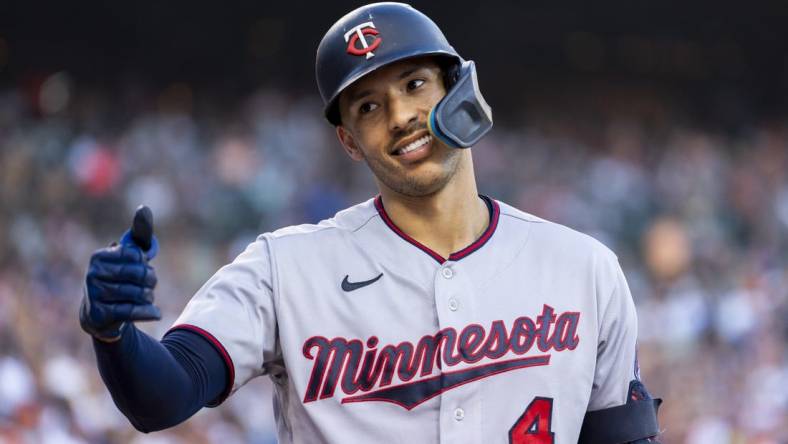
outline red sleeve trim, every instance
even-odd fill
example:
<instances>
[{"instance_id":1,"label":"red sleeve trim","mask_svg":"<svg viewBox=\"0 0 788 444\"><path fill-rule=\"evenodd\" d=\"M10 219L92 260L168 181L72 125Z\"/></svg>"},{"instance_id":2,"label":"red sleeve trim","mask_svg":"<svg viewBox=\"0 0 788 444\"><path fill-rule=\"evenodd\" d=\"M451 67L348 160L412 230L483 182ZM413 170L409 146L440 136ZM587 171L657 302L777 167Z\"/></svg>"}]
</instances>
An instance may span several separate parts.
<instances>
[{"instance_id":1,"label":"red sleeve trim","mask_svg":"<svg viewBox=\"0 0 788 444\"><path fill-rule=\"evenodd\" d=\"M180 324L172 327L168 332L180 329L190 331L201 336L209 342L218 352L224 361L228 375L228 380L225 389L217 399L206 405L209 407L215 407L221 404L230 395L235 379L235 374L234 365L229 354L219 340L216 339L212 334L201 328L190 324Z\"/></svg>"}]
</instances>

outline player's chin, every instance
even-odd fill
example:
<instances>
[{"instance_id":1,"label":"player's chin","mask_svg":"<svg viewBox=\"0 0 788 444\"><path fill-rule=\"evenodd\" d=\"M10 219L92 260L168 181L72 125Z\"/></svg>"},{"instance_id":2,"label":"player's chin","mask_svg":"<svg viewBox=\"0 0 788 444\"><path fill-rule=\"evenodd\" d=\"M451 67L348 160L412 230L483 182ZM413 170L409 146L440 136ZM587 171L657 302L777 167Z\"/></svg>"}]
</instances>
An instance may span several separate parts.
<instances>
[{"instance_id":1,"label":"player's chin","mask_svg":"<svg viewBox=\"0 0 788 444\"><path fill-rule=\"evenodd\" d=\"M425 162L415 167L401 170L395 175L389 176L388 186L395 191L401 194L413 197L419 197L431 195L443 188L450 180L452 175L451 171L441 164L437 164L432 162Z\"/></svg>"},{"instance_id":2,"label":"player's chin","mask_svg":"<svg viewBox=\"0 0 788 444\"><path fill-rule=\"evenodd\" d=\"M403 180L411 182L430 182L447 174L449 167L448 162L443 158L437 156L424 159L420 161L404 164L396 164L393 169L396 175L403 178Z\"/></svg>"}]
</instances>

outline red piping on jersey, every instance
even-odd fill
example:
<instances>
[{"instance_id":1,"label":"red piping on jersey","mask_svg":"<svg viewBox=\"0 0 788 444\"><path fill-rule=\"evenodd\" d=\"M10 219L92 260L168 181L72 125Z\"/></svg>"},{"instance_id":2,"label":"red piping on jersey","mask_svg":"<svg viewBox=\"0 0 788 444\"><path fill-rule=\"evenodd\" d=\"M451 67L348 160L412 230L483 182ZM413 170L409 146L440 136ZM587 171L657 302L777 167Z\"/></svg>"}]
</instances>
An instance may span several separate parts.
<instances>
[{"instance_id":1,"label":"red piping on jersey","mask_svg":"<svg viewBox=\"0 0 788 444\"><path fill-rule=\"evenodd\" d=\"M228 379L225 389L215 402L208 403L208 407L214 407L220 405L229 395L232 389L234 383L235 377L234 365L229 354L221 343L211 334L202 328L189 324L180 324L172 327L168 332L180 329L190 331L199 335L206 339L219 353L224 360L228 373Z\"/></svg>"},{"instance_id":2,"label":"red piping on jersey","mask_svg":"<svg viewBox=\"0 0 788 444\"><path fill-rule=\"evenodd\" d=\"M440 264L442 264L448 260L455 261L462 259L480 248L491 238L497 227L500 213L500 209L498 204L495 200L483 195L479 195L488 205L491 209L490 220L487 228L478 239L466 247L449 255L448 259L411 237L396 226L387 213L382 201L382 196L378 195L375 199L374 203L377 210L386 225L400 237L428 254Z\"/></svg>"}]
</instances>

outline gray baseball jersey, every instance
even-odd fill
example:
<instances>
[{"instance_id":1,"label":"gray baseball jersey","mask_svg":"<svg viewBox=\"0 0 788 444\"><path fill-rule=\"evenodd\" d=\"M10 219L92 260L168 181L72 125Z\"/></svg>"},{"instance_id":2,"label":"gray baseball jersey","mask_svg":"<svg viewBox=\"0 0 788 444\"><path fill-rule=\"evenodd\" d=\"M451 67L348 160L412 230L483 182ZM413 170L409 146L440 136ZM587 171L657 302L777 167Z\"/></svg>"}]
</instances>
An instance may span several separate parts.
<instances>
[{"instance_id":1,"label":"gray baseball jersey","mask_svg":"<svg viewBox=\"0 0 788 444\"><path fill-rule=\"evenodd\" d=\"M230 264L220 269L193 297L173 327L196 330L220 347L233 376L232 392L256 376L268 374L275 383L275 404L280 443L477 443L576 444L585 412L624 404L634 372L637 320L631 295L615 255L595 239L484 197L490 212L489 227L475 243L445 259L405 234L388 218L380 196L348 209L316 225L293 226L262 235Z\"/></svg>"}]
</instances>

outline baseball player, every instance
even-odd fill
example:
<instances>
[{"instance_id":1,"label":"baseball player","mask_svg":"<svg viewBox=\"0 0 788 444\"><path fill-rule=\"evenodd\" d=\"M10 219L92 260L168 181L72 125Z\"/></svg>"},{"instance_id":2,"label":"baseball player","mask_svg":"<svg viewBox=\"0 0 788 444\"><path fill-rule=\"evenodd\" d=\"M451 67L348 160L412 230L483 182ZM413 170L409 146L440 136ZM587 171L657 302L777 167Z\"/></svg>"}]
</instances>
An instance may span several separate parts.
<instances>
[{"instance_id":1,"label":"baseball player","mask_svg":"<svg viewBox=\"0 0 788 444\"><path fill-rule=\"evenodd\" d=\"M658 432L656 413L660 401L652 399L639 379L636 356L637 313L615 254L590 237L523 212L477 191L470 148L492 127L492 112L479 91L474 62L462 59L432 20L404 3L374 3L349 12L330 28L317 48L316 75L326 114L348 156L369 165L380 194L315 225L290 226L261 236L204 284L160 342L137 330L133 322L159 319L160 314L152 299L157 277L150 263L158 250L150 209L138 209L131 229L118 242L92 255L80 315L82 328L92 335L100 372L116 404L138 430L149 432L179 424L204 406L216 406L254 377L267 374L274 382L276 418L280 443L498 443L541 444L653 442Z\"/></svg>"}]
</instances>

